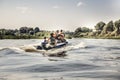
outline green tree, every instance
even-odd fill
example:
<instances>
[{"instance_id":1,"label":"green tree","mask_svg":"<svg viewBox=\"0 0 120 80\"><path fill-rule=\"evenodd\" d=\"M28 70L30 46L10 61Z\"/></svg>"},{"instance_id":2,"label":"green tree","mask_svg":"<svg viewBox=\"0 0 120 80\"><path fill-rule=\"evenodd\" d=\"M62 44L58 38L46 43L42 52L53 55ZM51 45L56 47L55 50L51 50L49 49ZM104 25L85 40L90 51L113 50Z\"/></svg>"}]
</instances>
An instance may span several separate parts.
<instances>
[{"instance_id":1,"label":"green tree","mask_svg":"<svg viewBox=\"0 0 120 80\"><path fill-rule=\"evenodd\" d=\"M39 27L36 27L34 30L35 34L36 33L40 31Z\"/></svg>"},{"instance_id":2,"label":"green tree","mask_svg":"<svg viewBox=\"0 0 120 80\"><path fill-rule=\"evenodd\" d=\"M75 31L73 35L75 37L79 37L79 36L81 33L82 32L81 27L78 27Z\"/></svg>"},{"instance_id":3,"label":"green tree","mask_svg":"<svg viewBox=\"0 0 120 80\"><path fill-rule=\"evenodd\" d=\"M19 29L20 33L28 33L29 31L28 32L28 27L22 27Z\"/></svg>"},{"instance_id":4,"label":"green tree","mask_svg":"<svg viewBox=\"0 0 120 80\"><path fill-rule=\"evenodd\" d=\"M28 32L33 31L35 30L32 28L28 28Z\"/></svg>"},{"instance_id":5,"label":"green tree","mask_svg":"<svg viewBox=\"0 0 120 80\"><path fill-rule=\"evenodd\" d=\"M101 21L102 22L97 23L95 27L95 29L99 31L103 30L103 29L106 24L105 23Z\"/></svg>"},{"instance_id":6,"label":"green tree","mask_svg":"<svg viewBox=\"0 0 120 80\"><path fill-rule=\"evenodd\" d=\"M114 25L113 21L110 21L106 26L106 31L110 31L110 32L114 31Z\"/></svg>"},{"instance_id":7,"label":"green tree","mask_svg":"<svg viewBox=\"0 0 120 80\"><path fill-rule=\"evenodd\" d=\"M34 31L29 31L30 36L31 35L34 35Z\"/></svg>"},{"instance_id":8,"label":"green tree","mask_svg":"<svg viewBox=\"0 0 120 80\"><path fill-rule=\"evenodd\" d=\"M81 30L83 32L92 32L92 29L90 29L86 27L82 27Z\"/></svg>"},{"instance_id":9,"label":"green tree","mask_svg":"<svg viewBox=\"0 0 120 80\"><path fill-rule=\"evenodd\" d=\"M119 20L114 23L115 25L115 27L117 34L120 34L120 20Z\"/></svg>"},{"instance_id":10,"label":"green tree","mask_svg":"<svg viewBox=\"0 0 120 80\"><path fill-rule=\"evenodd\" d=\"M15 33L15 30L7 29L9 30L5 30L5 35L13 35L14 37Z\"/></svg>"},{"instance_id":11,"label":"green tree","mask_svg":"<svg viewBox=\"0 0 120 80\"><path fill-rule=\"evenodd\" d=\"M114 25L113 21L110 21L109 23L104 26L106 27L104 27L102 32L101 35L101 36L105 34L107 34L114 31Z\"/></svg>"}]
</instances>

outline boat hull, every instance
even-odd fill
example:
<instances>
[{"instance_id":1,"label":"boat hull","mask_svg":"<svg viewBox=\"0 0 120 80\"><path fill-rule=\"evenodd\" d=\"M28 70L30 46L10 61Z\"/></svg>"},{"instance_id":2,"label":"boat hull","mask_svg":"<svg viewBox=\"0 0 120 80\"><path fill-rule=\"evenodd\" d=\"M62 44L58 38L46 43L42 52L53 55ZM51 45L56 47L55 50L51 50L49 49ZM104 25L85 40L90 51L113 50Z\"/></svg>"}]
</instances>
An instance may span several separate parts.
<instances>
[{"instance_id":1,"label":"boat hull","mask_svg":"<svg viewBox=\"0 0 120 80\"><path fill-rule=\"evenodd\" d=\"M55 46L49 46L47 47L37 46L38 51L39 50L49 50L54 49L61 48L67 45L69 43L67 42L63 42L65 43L60 43Z\"/></svg>"}]
</instances>

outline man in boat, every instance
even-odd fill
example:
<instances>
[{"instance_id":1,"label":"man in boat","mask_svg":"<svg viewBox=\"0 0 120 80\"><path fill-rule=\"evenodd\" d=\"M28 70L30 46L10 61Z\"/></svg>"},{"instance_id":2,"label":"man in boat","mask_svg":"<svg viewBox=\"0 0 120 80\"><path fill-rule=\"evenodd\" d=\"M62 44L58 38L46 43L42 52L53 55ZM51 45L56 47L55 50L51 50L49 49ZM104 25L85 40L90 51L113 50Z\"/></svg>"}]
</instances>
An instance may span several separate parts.
<instances>
[{"instance_id":1,"label":"man in boat","mask_svg":"<svg viewBox=\"0 0 120 80\"><path fill-rule=\"evenodd\" d=\"M65 33L64 35L63 30L60 30L60 31L57 37L58 37L58 43L66 42L65 37Z\"/></svg>"},{"instance_id":2,"label":"man in boat","mask_svg":"<svg viewBox=\"0 0 120 80\"><path fill-rule=\"evenodd\" d=\"M59 35L59 30L58 29L55 33L56 37L57 40Z\"/></svg>"},{"instance_id":3,"label":"man in boat","mask_svg":"<svg viewBox=\"0 0 120 80\"><path fill-rule=\"evenodd\" d=\"M43 40L42 45L43 49L48 50L46 49L50 49L56 46L57 42L56 41L56 34L55 33L51 33L50 36L49 40L47 37L44 37L44 42Z\"/></svg>"},{"instance_id":4,"label":"man in boat","mask_svg":"<svg viewBox=\"0 0 120 80\"><path fill-rule=\"evenodd\" d=\"M55 33L51 33L50 36L49 40L50 38L50 45L55 46L56 46L57 42L56 44L56 34Z\"/></svg>"},{"instance_id":5,"label":"man in boat","mask_svg":"<svg viewBox=\"0 0 120 80\"><path fill-rule=\"evenodd\" d=\"M48 45L48 38L46 37L44 37L44 41L42 42L42 46L45 50L46 48L47 43Z\"/></svg>"},{"instance_id":6,"label":"man in boat","mask_svg":"<svg viewBox=\"0 0 120 80\"><path fill-rule=\"evenodd\" d=\"M59 30L58 29L55 33L56 37L55 38L57 41L57 43L61 43L61 39Z\"/></svg>"},{"instance_id":7,"label":"man in boat","mask_svg":"<svg viewBox=\"0 0 120 80\"><path fill-rule=\"evenodd\" d=\"M57 41L57 43L61 43L66 41L65 38L65 33L64 35L63 30L59 31L58 29L55 33L55 38Z\"/></svg>"}]
</instances>

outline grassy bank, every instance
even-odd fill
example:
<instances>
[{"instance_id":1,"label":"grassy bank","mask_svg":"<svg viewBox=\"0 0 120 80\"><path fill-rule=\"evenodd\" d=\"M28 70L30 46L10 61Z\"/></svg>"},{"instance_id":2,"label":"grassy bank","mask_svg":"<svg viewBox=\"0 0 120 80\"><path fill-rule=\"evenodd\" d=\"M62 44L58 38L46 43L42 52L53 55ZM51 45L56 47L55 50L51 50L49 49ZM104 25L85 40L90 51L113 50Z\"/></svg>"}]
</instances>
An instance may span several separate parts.
<instances>
[{"instance_id":1,"label":"grassy bank","mask_svg":"<svg viewBox=\"0 0 120 80\"><path fill-rule=\"evenodd\" d=\"M22 34L10 35L0 35L0 39L41 39L45 37L43 36L49 37L50 32L39 32L37 33L33 34L35 35L31 35L27 33Z\"/></svg>"},{"instance_id":2,"label":"grassy bank","mask_svg":"<svg viewBox=\"0 0 120 80\"><path fill-rule=\"evenodd\" d=\"M0 39L43 39L46 35L46 37L50 37L50 32L38 32L33 35L31 35L27 33L23 34L11 35L0 35ZM66 35L65 38L70 39L73 37L68 34L64 34Z\"/></svg>"},{"instance_id":3,"label":"grassy bank","mask_svg":"<svg viewBox=\"0 0 120 80\"><path fill-rule=\"evenodd\" d=\"M75 31L73 36L76 38L89 38L104 39L120 39L120 20L118 20L114 22L112 21L107 22L109 23L105 23L101 21L97 23L94 27L94 29L92 29L92 30L86 27L78 27Z\"/></svg>"}]
</instances>

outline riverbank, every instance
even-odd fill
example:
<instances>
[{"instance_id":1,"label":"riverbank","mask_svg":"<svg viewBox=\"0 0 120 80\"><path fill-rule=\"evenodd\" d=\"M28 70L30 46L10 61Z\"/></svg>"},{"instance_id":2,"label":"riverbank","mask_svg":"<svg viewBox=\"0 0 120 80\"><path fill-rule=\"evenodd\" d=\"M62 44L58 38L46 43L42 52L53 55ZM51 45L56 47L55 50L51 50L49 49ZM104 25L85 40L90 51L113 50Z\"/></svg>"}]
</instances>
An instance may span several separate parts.
<instances>
[{"instance_id":1,"label":"riverbank","mask_svg":"<svg viewBox=\"0 0 120 80\"><path fill-rule=\"evenodd\" d=\"M83 38L81 37L88 38L95 38L102 39L100 38L105 39L120 39L120 20L115 20L117 21L112 22L114 21L110 21L107 23L105 23L101 21L97 23L94 27L94 29L92 29L92 30L86 27L78 27L75 31L73 36L76 38Z\"/></svg>"},{"instance_id":2,"label":"riverbank","mask_svg":"<svg viewBox=\"0 0 120 80\"><path fill-rule=\"evenodd\" d=\"M46 35L46 37L50 37L50 32L45 33L47 32L40 32L34 35L25 34L13 35L0 35L0 39L43 39ZM64 34L66 35L65 38L68 39L73 39L71 38L73 37L68 34Z\"/></svg>"},{"instance_id":3,"label":"riverbank","mask_svg":"<svg viewBox=\"0 0 120 80\"><path fill-rule=\"evenodd\" d=\"M93 39L120 39L120 36L116 36L115 38L115 36L109 37L101 37L97 36L91 37L93 36L87 37L89 36L85 36L83 37L77 37L75 38L80 38Z\"/></svg>"},{"instance_id":4,"label":"riverbank","mask_svg":"<svg viewBox=\"0 0 120 80\"><path fill-rule=\"evenodd\" d=\"M51 31L41 30L37 27L35 29L30 27L22 27L19 29L0 29L0 39L43 39L45 37L50 37L50 33L52 32L56 32L55 31ZM72 38L71 34L72 36L73 32L65 31L64 30L65 36L66 38L71 39Z\"/></svg>"}]
</instances>

